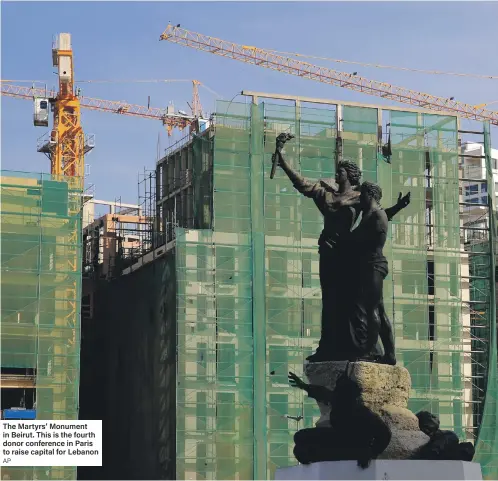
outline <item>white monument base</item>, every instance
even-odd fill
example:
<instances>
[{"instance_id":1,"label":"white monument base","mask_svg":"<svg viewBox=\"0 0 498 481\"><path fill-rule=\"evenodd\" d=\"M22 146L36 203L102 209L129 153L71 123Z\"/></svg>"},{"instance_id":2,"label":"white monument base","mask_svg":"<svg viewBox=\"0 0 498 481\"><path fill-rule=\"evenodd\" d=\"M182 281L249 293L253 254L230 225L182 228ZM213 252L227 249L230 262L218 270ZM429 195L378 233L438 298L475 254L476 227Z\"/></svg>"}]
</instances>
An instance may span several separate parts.
<instances>
[{"instance_id":1,"label":"white monument base","mask_svg":"<svg viewBox=\"0 0 498 481\"><path fill-rule=\"evenodd\" d=\"M275 480L482 480L481 466L477 463L458 461L435 461L413 460L374 460L368 468L362 469L358 467L356 461L329 461L276 469Z\"/></svg>"}]
</instances>

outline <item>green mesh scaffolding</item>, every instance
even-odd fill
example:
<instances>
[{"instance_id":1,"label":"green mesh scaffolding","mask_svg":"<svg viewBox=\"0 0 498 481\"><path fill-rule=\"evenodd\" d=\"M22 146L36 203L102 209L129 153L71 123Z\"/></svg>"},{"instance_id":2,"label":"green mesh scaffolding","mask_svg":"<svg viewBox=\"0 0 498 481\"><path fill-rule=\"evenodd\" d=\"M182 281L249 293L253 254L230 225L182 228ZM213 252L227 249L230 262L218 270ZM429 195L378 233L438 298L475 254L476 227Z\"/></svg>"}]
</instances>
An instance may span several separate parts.
<instances>
[{"instance_id":1,"label":"green mesh scaffolding","mask_svg":"<svg viewBox=\"0 0 498 481\"><path fill-rule=\"evenodd\" d=\"M287 385L287 371L302 372L304 359L316 348L320 332L321 296L318 272L317 240L324 222L313 202L299 195L280 168L272 181L269 177L276 136L283 131L296 135L286 146L286 158L306 177L315 179L333 176L338 155L357 161L363 172L363 179L378 182L383 190L383 206L394 205L400 193L411 192L411 204L393 219L385 252L390 264L390 273L384 284L385 305L394 326L398 361L411 372L410 410L428 409L440 417L442 429L454 429L462 440L474 440L485 478L498 477L496 414L496 336L493 245L494 219L484 241L464 247L461 237L458 129L457 118L417 112L334 105L281 105L270 101L250 104L219 101L217 107L213 160L213 230L177 230L178 311L177 478L188 479L272 479L276 468L297 464L292 454L294 431L314 425L320 415L315 402ZM386 142L389 129L393 154L384 158L380 144ZM489 209L493 209L494 196L489 195Z\"/></svg>"},{"instance_id":2,"label":"green mesh scaffolding","mask_svg":"<svg viewBox=\"0 0 498 481\"><path fill-rule=\"evenodd\" d=\"M80 179L58 177L45 174L29 174L17 172L2 171L0 183L1 193L1 368L24 368L34 370L34 387L36 391L36 420L70 420L78 418L81 276L81 211L82 191ZM12 479L76 479L76 467L36 467L10 468L2 467L2 475Z\"/></svg>"},{"instance_id":3,"label":"green mesh scaffolding","mask_svg":"<svg viewBox=\"0 0 498 481\"><path fill-rule=\"evenodd\" d=\"M478 252L474 261L474 269L478 275L473 280L476 299L483 312L483 316L487 315L489 322L481 318L478 325L482 325L490 344L481 355L481 361L486 368L482 370L484 380L479 388L485 390L485 399L482 411L481 425L477 445L477 451L474 460L480 463L483 468L484 478L489 479L498 479L498 382L497 369L498 365L497 354L496 290L491 291L489 296L485 285L486 269L489 265L492 281L496 282L495 274L496 238L491 235L491 243L482 242L473 249ZM494 181L492 169L491 156L490 129L489 123L484 123L484 151L486 159L486 173L488 184L488 203L495 199ZM496 234L496 208L493 204L492 209L493 214L489 220L489 227L492 234ZM490 304L486 303L488 297L492 300ZM485 255L491 252L491 256Z\"/></svg>"}]
</instances>

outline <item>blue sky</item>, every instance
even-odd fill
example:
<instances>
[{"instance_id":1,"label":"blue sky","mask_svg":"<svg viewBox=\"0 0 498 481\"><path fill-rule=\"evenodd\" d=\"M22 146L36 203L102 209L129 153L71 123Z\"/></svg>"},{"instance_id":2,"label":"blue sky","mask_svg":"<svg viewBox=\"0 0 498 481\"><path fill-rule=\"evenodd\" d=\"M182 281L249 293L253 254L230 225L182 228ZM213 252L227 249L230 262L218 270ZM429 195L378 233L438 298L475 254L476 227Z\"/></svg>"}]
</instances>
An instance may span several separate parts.
<instances>
[{"instance_id":1,"label":"blue sky","mask_svg":"<svg viewBox=\"0 0 498 481\"><path fill-rule=\"evenodd\" d=\"M424 69L498 75L497 49L498 41L498 3L462 2L384 2L350 3L306 2L283 3L201 2L1 2L2 79L43 80L52 86L56 77L51 62L51 36L60 32L72 33L76 79L198 79L228 100L243 89L382 104L380 99L241 63L158 40L169 21L189 29L242 44L342 59ZM95 184L96 197L109 200L121 197L123 202L137 202L137 174L145 167L154 168L159 134L162 149L170 142L160 122L83 110L82 119L85 133L95 133L97 146L85 161L92 167L86 182ZM331 63L312 59L316 63L424 92L449 97L475 104L498 100L498 81L422 74ZM38 172L49 172L49 160L36 151L36 139L48 130L32 126L32 102L2 97L2 168ZM80 84L85 96L116 100L145 105L150 95L152 106L164 107L172 100L176 108L187 110L191 97L190 83L130 84ZM205 110L213 110L216 96L200 88L201 101ZM234 101L245 101L241 96ZM498 109L498 103L489 108Z\"/></svg>"}]
</instances>

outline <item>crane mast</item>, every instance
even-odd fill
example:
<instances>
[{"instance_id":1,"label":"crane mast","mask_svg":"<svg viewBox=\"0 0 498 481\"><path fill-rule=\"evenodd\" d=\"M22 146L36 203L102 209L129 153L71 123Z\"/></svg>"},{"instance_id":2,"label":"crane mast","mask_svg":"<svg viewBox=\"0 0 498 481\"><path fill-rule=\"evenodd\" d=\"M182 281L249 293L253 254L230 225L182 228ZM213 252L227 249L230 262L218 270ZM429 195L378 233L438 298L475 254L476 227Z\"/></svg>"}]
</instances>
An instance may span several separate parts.
<instances>
[{"instance_id":1,"label":"crane mast","mask_svg":"<svg viewBox=\"0 0 498 481\"><path fill-rule=\"evenodd\" d=\"M195 32L169 24L159 39L240 61L320 82L349 89L371 95L384 98L430 110L453 114L465 118L482 121L490 121L491 124L498 125L498 112L484 109L480 106L476 106L457 101L452 98L439 97L378 81L367 79L356 75L318 66L289 57L285 57L274 52L251 46L247 46L238 44Z\"/></svg>"},{"instance_id":2,"label":"crane mast","mask_svg":"<svg viewBox=\"0 0 498 481\"><path fill-rule=\"evenodd\" d=\"M73 54L71 46L71 35L67 33L60 33L54 43L52 51L53 65L58 68L59 91L53 103L53 112L54 116L53 127L48 144L43 151L49 156L51 163L51 174L82 178L84 174L84 165L85 141L83 130L81 125L80 102L74 91L74 69Z\"/></svg>"},{"instance_id":3,"label":"crane mast","mask_svg":"<svg viewBox=\"0 0 498 481\"><path fill-rule=\"evenodd\" d=\"M202 116L202 107L200 101L198 90L198 86L201 83L197 80L192 80L193 87L192 106L192 115L197 118Z\"/></svg>"}]
</instances>

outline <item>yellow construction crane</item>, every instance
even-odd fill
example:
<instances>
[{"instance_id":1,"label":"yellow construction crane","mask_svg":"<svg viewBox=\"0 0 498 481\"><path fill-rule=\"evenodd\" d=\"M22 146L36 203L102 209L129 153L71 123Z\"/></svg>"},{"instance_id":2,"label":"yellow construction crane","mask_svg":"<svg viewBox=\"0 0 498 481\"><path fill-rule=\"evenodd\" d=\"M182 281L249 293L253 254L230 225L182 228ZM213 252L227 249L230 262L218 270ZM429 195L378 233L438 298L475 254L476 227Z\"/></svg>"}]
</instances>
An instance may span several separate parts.
<instances>
[{"instance_id":1,"label":"yellow construction crane","mask_svg":"<svg viewBox=\"0 0 498 481\"><path fill-rule=\"evenodd\" d=\"M67 33L60 33L54 42L52 50L53 66L58 67L58 91L47 91L46 89L14 85L8 81L1 81L1 95L30 100L34 100L34 126L48 127L51 105L53 113L53 127L48 137L39 144L38 151L46 154L51 163L51 174L79 178L84 176L84 155L94 147L91 137L85 137L81 123L81 108L159 120L165 125L169 136L174 128L182 130L188 126L192 126L203 113L197 86L202 85L199 80L192 80L192 115L176 114L172 108L163 109L153 108L121 102L79 96L79 89L75 89L73 52L71 45L71 35Z\"/></svg>"},{"instance_id":2,"label":"yellow construction crane","mask_svg":"<svg viewBox=\"0 0 498 481\"><path fill-rule=\"evenodd\" d=\"M485 104L472 105L457 101L452 98L443 98L378 81L366 79L355 74L347 73L315 65L289 57L279 55L272 51L266 50L252 46L245 46L187 30L170 24L159 38L163 40L232 59L309 79L400 102L431 110L451 113L465 118L483 121L490 121L491 124L498 125L498 112L484 109Z\"/></svg>"},{"instance_id":3,"label":"yellow construction crane","mask_svg":"<svg viewBox=\"0 0 498 481\"><path fill-rule=\"evenodd\" d=\"M172 110L132 104L122 101L115 101L88 97L77 95L75 96L80 103L80 108L137 117L159 120L166 126L169 135L171 135L173 129L176 128L182 130L192 123L196 117L183 114L176 114ZM36 126L48 126L48 103L56 101L57 96L57 92L40 88L22 86L13 84L9 81L1 80L1 95L28 100L35 100L35 113L34 122Z\"/></svg>"}]
</instances>

